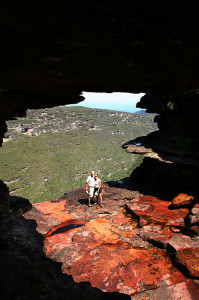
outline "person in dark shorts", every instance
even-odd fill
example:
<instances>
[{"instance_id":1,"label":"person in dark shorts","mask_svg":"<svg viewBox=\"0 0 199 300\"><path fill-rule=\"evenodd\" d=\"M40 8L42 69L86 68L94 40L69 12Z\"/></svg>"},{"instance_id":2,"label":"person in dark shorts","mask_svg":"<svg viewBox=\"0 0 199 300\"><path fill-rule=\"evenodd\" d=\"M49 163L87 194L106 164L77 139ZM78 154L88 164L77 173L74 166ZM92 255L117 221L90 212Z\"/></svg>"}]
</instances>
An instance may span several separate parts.
<instances>
[{"instance_id":1,"label":"person in dark shorts","mask_svg":"<svg viewBox=\"0 0 199 300\"><path fill-rule=\"evenodd\" d=\"M94 179L94 197L97 196L97 200L98 204L102 207L103 206L102 201L102 191L101 180L99 179L97 174L95 174Z\"/></svg>"}]
</instances>

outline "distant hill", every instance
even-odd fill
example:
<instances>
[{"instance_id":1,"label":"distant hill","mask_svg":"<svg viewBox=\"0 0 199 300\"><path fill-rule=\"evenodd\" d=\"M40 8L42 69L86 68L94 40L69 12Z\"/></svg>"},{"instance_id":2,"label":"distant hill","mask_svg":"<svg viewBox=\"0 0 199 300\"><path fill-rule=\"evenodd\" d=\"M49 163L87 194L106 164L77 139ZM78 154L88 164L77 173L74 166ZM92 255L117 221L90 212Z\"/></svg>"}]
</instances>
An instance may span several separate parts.
<instances>
[{"instance_id":1,"label":"distant hill","mask_svg":"<svg viewBox=\"0 0 199 300\"><path fill-rule=\"evenodd\" d=\"M135 113L142 114L147 114L146 110L142 109L144 110L140 110Z\"/></svg>"},{"instance_id":2,"label":"distant hill","mask_svg":"<svg viewBox=\"0 0 199 300\"><path fill-rule=\"evenodd\" d=\"M103 182L113 180L118 180L130 174L135 167L139 165L142 159L140 155L129 155L121 147L122 144L139 136L148 134L148 133L157 129L156 125L153 121L154 115L135 113L136 114L97 109L92 109L81 107L56 107L51 109L29 110L26 118L22 118L7 122L9 130L6 134L1 154L0 165L2 172L2 180L6 182L12 194L30 199L33 203L53 199L61 196L66 192L74 188L84 185L87 177L91 170L97 171Z\"/></svg>"}]
</instances>

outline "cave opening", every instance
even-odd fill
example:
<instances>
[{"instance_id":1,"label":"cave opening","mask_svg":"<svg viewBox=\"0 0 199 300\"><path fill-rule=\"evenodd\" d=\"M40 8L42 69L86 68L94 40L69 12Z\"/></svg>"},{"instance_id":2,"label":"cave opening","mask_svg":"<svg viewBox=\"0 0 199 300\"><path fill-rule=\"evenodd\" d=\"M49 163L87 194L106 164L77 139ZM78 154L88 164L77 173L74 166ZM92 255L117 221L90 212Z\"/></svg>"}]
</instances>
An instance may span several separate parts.
<instances>
[{"instance_id":1,"label":"cave opening","mask_svg":"<svg viewBox=\"0 0 199 300\"><path fill-rule=\"evenodd\" d=\"M1 161L1 165L3 176L2 180L9 186L11 196L19 196L29 199L32 203L36 203L54 199L62 196L65 192L84 185L87 176L93 168L99 174L103 182L108 182L112 184L116 182L120 185L128 178L133 170L141 164L142 160L142 155L129 155L122 147L123 144L157 129L156 125L153 121L154 115L148 114L136 107L137 103L144 94L118 93L93 93L83 92L82 95L86 100L74 105L69 105L57 107L32 110L27 110L27 116L16 120L7 121L8 130L5 136Z\"/></svg>"}]
</instances>

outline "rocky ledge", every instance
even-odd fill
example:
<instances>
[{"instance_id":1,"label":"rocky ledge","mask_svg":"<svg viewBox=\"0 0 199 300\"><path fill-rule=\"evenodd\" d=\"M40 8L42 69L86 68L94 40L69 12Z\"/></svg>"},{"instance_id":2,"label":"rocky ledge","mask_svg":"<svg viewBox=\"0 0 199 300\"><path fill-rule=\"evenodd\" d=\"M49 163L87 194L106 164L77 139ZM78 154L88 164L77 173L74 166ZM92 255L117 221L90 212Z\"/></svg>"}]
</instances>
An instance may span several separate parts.
<instances>
[{"instance_id":1,"label":"rocky ledge","mask_svg":"<svg viewBox=\"0 0 199 300\"><path fill-rule=\"evenodd\" d=\"M189 206L194 201L193 197L182 194L172 202L164 201L151 196L142 195L137 192L119 188L112 188L107 185L103 185L103 208L94 203L91 208L87 206L87 201L84 187L70 191L59 199L33 205L33 209L25 214L25 218L36 220L38 232L44 235L44 251L47 257L62 264L62 273L72 275L75 282L90 282L91 286L106 292L115 292L128 295L134 299L145 299L149 296L155 299L198 299L199 279L199 245L197 220L192 222L190 215L197 219L199 205L194 203L194 208Z\"/></svg>"}]
</instances>

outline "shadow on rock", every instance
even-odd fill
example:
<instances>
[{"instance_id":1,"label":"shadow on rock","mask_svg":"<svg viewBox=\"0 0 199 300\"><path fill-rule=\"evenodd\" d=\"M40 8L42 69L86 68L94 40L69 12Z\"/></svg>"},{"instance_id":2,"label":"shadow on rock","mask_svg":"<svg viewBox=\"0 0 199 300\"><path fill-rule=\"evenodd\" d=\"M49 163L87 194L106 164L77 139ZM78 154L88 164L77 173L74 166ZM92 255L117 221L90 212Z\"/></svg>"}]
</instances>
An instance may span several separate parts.
<instances>
[{"instance_id":1,"label":"shadow on rock","mask_svg":"<svg viewBox=\"0 0 199 300\"><path fill-rule=\"evenodd\" d=\"M126 177L121 179L117 181L107 181L106 183L111 187L119 188L123 188L127 189L131 191L136 191L140 193L140 194L153 196L160 199L164 200L169 201L176 195L173 191L172 193L169 191L163 191L163 190L158 188L158 184L157 186L155 186L148 184L143 184L142 181L138 181L137 179L134 181L131 176L130 177Z\"/></svg>"},{"instance_id":2,"label":"shadow on rock","mask_svg":"<svg viewBox=\"0 0 199 300\"><path fill-rule=\"evenodd\" d=\"M182 234L190 237L193 238L197 235L197 232L193 229L182 226L175 226L175 228L171 228L173 227L171 225L170 230L174 233L180 233Z\"/></svg>"},{"instance_id":3,"label":"shadow on rock","mask_svg":"<svg viewBox=\"0 0 199 300\"><path fill-rule=\"evenodd\" d=\"M1 247L1 253L0 257L1 271L0 280L2 288L1 291L1 299L54 299L58 300L67 299L75 300L79 298L86 300L88 299L107 300L131 299L128 296L117 293L104 293L96 288L92 288L90 284L79 284L74 282L71 276L62 273L61 268L61 263L55 262L47 258L46 257L43 251L43 235L42 235L36 231L37 223L32 219L26 219L22 216L14 220L7 233L1 234L3 241L3 247Z\"/></svg>"},{"instance_id":4,"label":"shadow on rock","mask_svg":"<svg viewBox=\"0 0 199 300\"><path fill-rule=\"evenodd\" d=\"M78 202L83 205L88 205L88 199L79 199Z\"/></svg>"}]
</instances>

